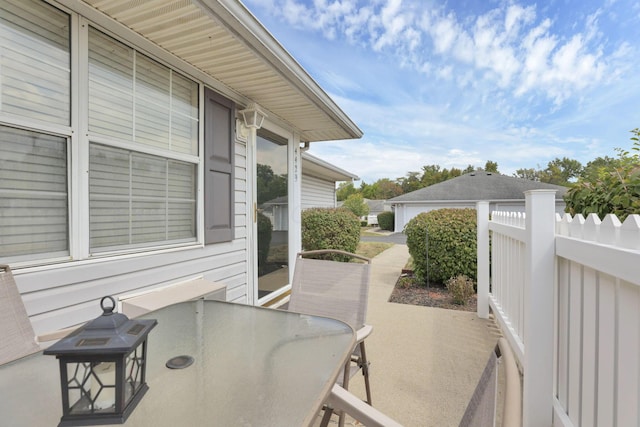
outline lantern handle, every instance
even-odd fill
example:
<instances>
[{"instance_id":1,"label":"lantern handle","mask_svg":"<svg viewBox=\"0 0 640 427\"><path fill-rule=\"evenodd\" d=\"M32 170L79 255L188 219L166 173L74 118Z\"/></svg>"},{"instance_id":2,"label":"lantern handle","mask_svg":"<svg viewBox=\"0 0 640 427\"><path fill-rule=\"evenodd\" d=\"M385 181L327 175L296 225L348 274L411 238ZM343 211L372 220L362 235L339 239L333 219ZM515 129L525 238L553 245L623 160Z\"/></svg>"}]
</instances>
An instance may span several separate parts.
<instances>
[{"instance_id":1,"label":"lantern handle","mask_svg":"<svg viewBox=\"0 0 640 427\"><path fill-rule=\"evenodd\" d=\"M112 296L105 296L101 299L100 304L103 311L103 315L109 315L113 314L113 312L116 306L116 302ZM111 301L112 305L111 307L105 307L104 303L107 298Z\"/></svg>"}]
</instances>

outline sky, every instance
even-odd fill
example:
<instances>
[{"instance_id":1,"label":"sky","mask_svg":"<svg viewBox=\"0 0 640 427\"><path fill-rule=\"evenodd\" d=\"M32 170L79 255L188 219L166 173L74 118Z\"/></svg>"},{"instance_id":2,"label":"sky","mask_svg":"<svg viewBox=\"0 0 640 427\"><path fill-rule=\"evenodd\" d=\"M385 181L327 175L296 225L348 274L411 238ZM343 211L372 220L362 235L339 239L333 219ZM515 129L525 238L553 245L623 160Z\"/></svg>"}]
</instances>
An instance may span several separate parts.
<instances>
[{"instance_id":1,"label":"sky","mask_svg":"<svg viewBox=\"0 0 640 427\"><path fill-rule=\"evenodd\" d=\"M632 145L630 130L640 127L640 0L556 0L536 2L489 0L430 1L423 0L241 0L262 23L364 133L362 139L312 143L309 153L356 175L369 185L382 177L394 180L433 164L446 168L483 167L488 160L497 162L500 173L510 175L520 168L544 169L551 159L567 157L585 164L599 156L617 157L616 148L629 149Z\"/></svg>"}]
</instances>

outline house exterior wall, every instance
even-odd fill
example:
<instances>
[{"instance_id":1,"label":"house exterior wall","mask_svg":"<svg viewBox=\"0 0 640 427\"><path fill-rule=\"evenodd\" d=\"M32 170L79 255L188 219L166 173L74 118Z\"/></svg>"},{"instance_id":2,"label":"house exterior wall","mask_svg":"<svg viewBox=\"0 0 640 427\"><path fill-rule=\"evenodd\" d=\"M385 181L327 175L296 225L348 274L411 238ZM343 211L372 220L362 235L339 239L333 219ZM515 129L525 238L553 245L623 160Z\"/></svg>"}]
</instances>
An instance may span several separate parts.
<instances>
[{"instance_id":1,"label":"house exterior wall","mask_svg":"<svg viewBox=\"0 0 640 427\"><path fill-rule=\"evenodd\" d=\"M335 182L329 181L303 174L302 177L302 206L302 210L317 207L324 207L333 208L336 206L335 193Z\"/></svg>"},{"instance_id":2,"label":"house exterior wall","mask_svg":"<svg viewBox=\"0 0 640 427\"><path fill-rule=\"evenodd\" d=\"M79 223L74 219L69 221L71 252L66 259L37 263L21 263L12 267L17 285L37 335L42 333L78 324L93 318L101 313L98 302L105 295L117 296L156 288L198 277L227 284L226 300L242 303L251 303L249 284L249 240L253 232L249 215L251 203L247 196L247 189L253 184L249 183L247 140L239 139L235 131L231 137L233 145L234 235L231 241L205 245L202 228L204 223L203 168L198 166L196 191L198 195L195 212L197 228L196 241L180 245L148 248L93 255L89 251L89 223ZM89 209L80 203L85 196L77 189L78 183L87 184L79 179L75 170L70 170L69 198L80 205L80 210L72 208L68 218L76 218L77 214L88 216L82 209ZM198 84L201 98L205 86L214 87L218 82L202 80L202 74L184 64L181 69L169 68L187 76ZM149 46L138 46L132 40L139 40L129 30L121 28L115 36L134 49L149 52ZM27 120L15 121L0 111L0 125L31 127ZM87 141L79 139L74 123L77 119L73 117L68 145L75 147ZM84 91L74 92L73 102L82 105L88 103L89 94ZM198 158L203 165L204 153L202 138L203 127L201 122L200 129ZM80 16L72 10L61 8L72 16L72 28L77 29ZM105 22L90 21L97 26L104 26ZM78 252L87 253L80 257L73 256ZM70 155L77 156L72 147ZM77 160L72 156L70 164ZM199 108L204 109L200 99ZM109 26L113 27L113 21L109 21ZM84 251L76 249L84 246Z\"/></svg>"},{"instance_id":3,"label":"house exterior wall","mask_svg":"<svg viewBox=\"0 0 640 427\"><path fill-rule=\"evenodd\" d=\"M450 202L445 202L404 203L396 203L394 207L394 212L395 232L402 232L406 224L413 218L423 212L428 212L432 210L448 208L471 208L475 209L477 201L472 201ZM498 201L490 202L489 212L496 210L507 210L515 212L525 212L525 200L520 201ZM556 200L556 213L563 214L566 206L565 202L560 200Z\"/></svg>"}]
</instances>

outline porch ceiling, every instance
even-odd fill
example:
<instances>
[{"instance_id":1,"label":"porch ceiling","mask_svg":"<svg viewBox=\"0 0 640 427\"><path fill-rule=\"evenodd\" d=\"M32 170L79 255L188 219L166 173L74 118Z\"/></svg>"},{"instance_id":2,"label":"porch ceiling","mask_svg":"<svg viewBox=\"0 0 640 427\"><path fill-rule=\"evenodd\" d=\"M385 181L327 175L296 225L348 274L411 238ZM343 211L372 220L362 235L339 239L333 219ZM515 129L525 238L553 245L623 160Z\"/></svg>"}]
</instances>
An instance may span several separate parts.
<instances>
[{"instance_id":1,"label":"porch ceiling","mask_svg":"<svg viewBox=\"0 0 640 427\"><path fill-rule=\"evenodd\" d=\"M266 111L270 118L276 118L300 132L302 141L319 141L358 138L362 136L362 132L357 126L246 8L239 0L81 0L86 3L222 83L241 105L252 101L256 102Z\"/></svg>"}]
</instances>

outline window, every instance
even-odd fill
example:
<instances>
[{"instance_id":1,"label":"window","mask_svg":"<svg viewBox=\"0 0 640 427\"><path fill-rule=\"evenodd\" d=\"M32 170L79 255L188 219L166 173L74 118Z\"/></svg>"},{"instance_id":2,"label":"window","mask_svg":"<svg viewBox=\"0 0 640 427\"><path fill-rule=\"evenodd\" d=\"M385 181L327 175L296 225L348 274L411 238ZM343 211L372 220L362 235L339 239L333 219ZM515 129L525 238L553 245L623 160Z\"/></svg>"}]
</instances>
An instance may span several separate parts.
<instances>
[{"instance_id":1,"label":"window","mask_svg":"<svg viewBox=\"0 0 640 427\"><path fill-rule=\"evenodd\" d=\"M32 129L21 129L14 126L0 125L0 259L4 262L15 262L69 255L69 236L68 155L70 128L70 16L53 7L37 0L17 0L0 2L0 115L15 121L29 122Z\"/></svg>"},{"instance_id":2,"label":"window","mask_svg":"<svg viewBox=\"0 0 640 427\"><path fill-rule=\"evenodd\" d=\"M0 3L0 111L5 114L52 124L70 125L70 16L38 0L11 0Z\"/></svg>"},{"instance_id":3,"label":"window","mask_svg":"<svg viewBox=\"0 0 640 427\"><path fill-rule=\"evenodd\" d=\"M198 243L198 219L205 225L204 244L233 240L234 214L234 143L235 103L207 89L207 102L200 99L202 84L100 30L92 23L40 0L0 0L0 263L23 262L27 265L161 248ZM200 133L201 108L206 105L204 125L208 132ZM206 193L204 206L197 206L199 187ZM205 168L204 181L199 183L200 168ZM74 116L72 106L78 106L80 111ZM201 153L199 144L204 141L205 151Z\"/></svg>"},{"instance_id":4,"label":"window","mask_svg":"<svg viewBox=\"0 0 640 427\"><path fill-rule=\"evenodd\" d=\"M196 240L196 175L198 139L198 84L91 27L89 33L89 130L91 139L89 157L89 198L90 246L92 253L149 246L192 242ZM183 160L185 154L191 157L191 162Z\"/></svg>"},{"instance_id":5,"label":"window","mask_svg":"<svg viewBox=\"0 0 640 427\"><path fill-rule=\"evenodd\" d=\"M0 126L0 233L2 244L0 244L0 258L3 262L28 260L45 256L52 257L69 255L68 243L67 142L66 138L4 126Z\"/></svg>"}]
</instances>

